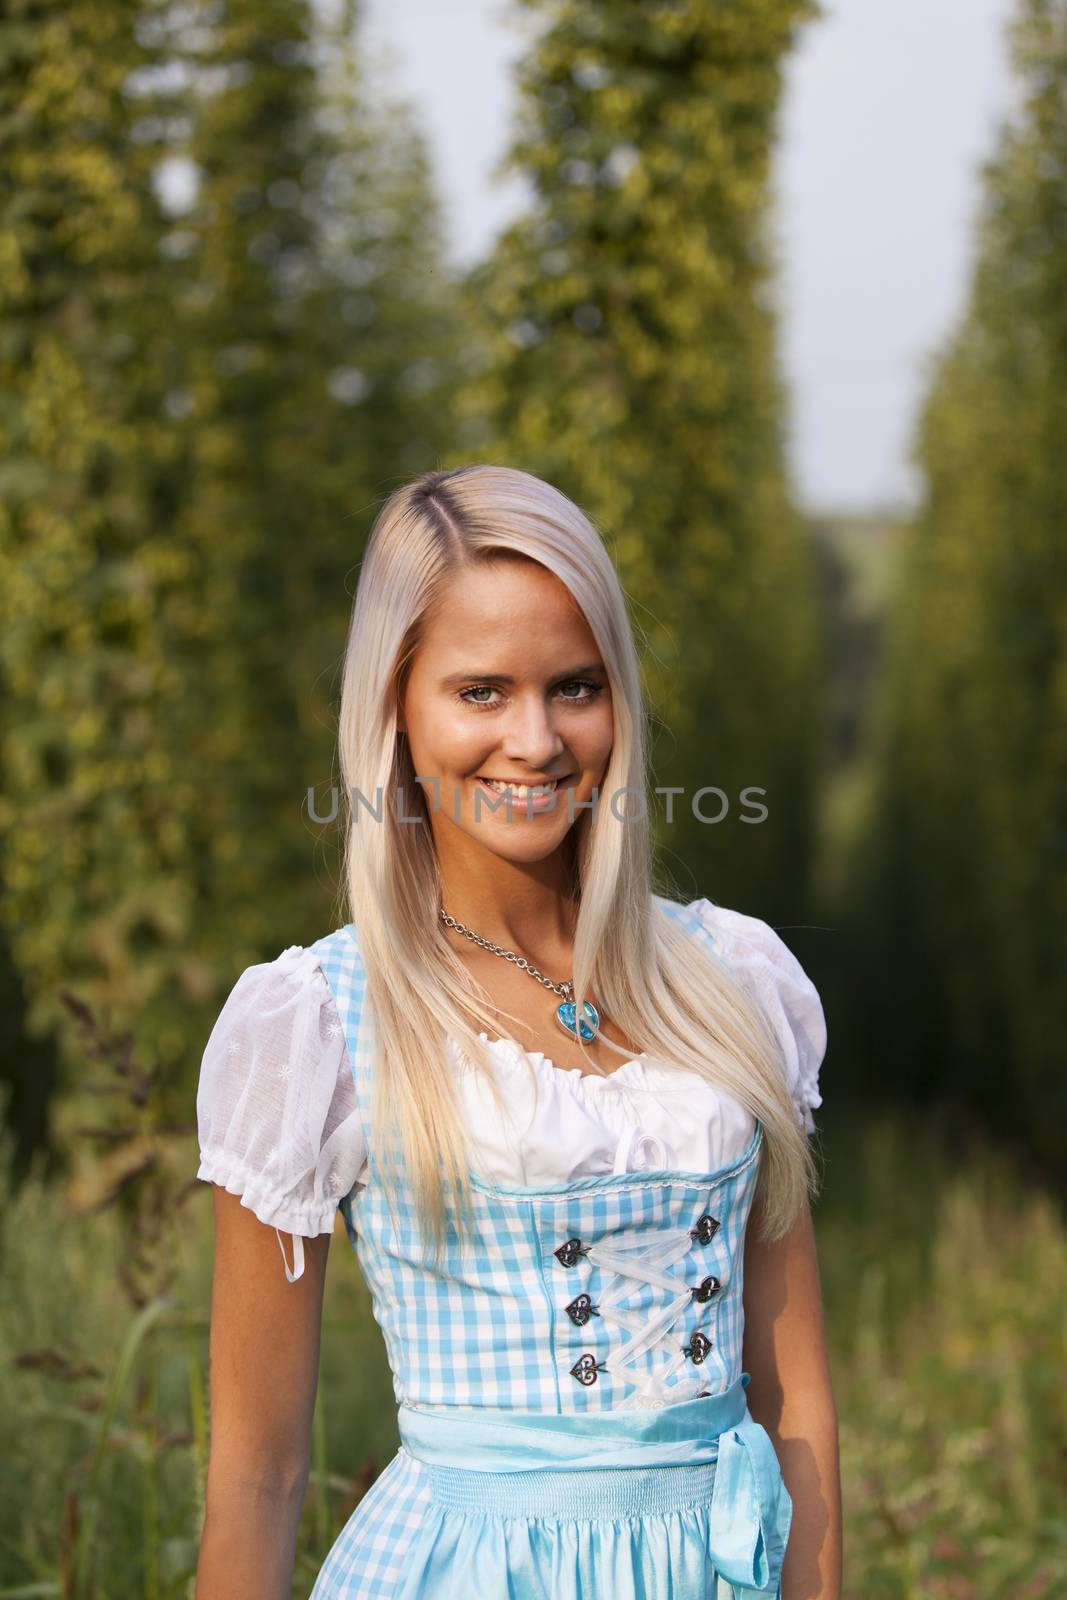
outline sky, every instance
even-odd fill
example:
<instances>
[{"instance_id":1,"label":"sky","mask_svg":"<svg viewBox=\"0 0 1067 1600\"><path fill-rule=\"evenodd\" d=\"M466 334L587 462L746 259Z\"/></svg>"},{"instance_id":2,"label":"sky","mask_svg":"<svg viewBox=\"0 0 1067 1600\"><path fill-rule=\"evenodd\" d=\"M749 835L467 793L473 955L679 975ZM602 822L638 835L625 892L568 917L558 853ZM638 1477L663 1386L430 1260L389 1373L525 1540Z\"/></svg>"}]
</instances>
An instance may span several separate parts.
<instances>
[{"instance_id":1,"label":"sky","mask_svg":"<svg viewBox=\"0 0 1067 1600\"><path fill-rule=\"evenodd\" d=\"M922 488L909 458L913 429L933 358L966 303L981 161L994 152L998 126L1013 102L1004 24L1015 10L1012 0L823 0L823 17L805 26L787 68L773 178L781 362L789 392L789 463L795 494L808 511L898 512L914 505ZM507 146L514 109L510 70L525 41L512 0L364 0L364 36L397 90L412 102L430 143L454 262L464 265L484 253L527 197L522 180L494 181L493 169Z\"/></svg>"}]
</instances>

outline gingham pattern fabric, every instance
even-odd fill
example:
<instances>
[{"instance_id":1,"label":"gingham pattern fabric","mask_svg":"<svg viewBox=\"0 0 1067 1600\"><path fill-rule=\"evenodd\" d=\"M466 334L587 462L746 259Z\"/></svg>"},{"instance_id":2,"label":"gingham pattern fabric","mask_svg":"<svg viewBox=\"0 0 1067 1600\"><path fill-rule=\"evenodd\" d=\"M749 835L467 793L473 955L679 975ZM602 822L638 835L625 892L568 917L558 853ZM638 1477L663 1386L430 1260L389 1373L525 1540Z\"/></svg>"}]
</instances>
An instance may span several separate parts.
<instances>
[{"instance_id":1,"label":"gingham pattern fabric","mask_svg":"<svg viewBox=\"0 0 1067 1600\"><path fill-rule=\"evenodd\" d=\"M332 1546L320 1570L308 1600L389 1600L404 1575L406 1557L431 1503L430 1479L423 1465L401 1448L361 1499Z\"/></svg>"},{"instance_id":2,"label":"gingham pattern fabric","mask_svg":"<svg viewBox=\"0 0 1067 1600\"><path fill-rule=\"evenodd\" d=\"M384 1336L398 1403L567 1411L608 1409L638 1399L635 1380L646 1379L646 1404L657 1403L647 1384L683 1349L695 1350L671 1381L697 1376L711 1393L728 1387L741 1373L743 1235L758 1173L761 1128L740 1160L712 1175L657 1170L587 1178L539 1189L491 1185L472 1175L476 1240L461 1247L456 1232L436 1270L407 1193L393 1196L393 1214L378 1178L369 1123L370 1090L365 977L355 932L349 925L314 946L336 1000L347 1042L371 1156L366 1186L345 1197L340 1207ZM583 1250L569 1266L556 1253L570 1240L608 1245L634 1231L648 1238L648 1258L655 1263L657 1237L673 1260L654 1283L627 1279ZM686 1286L694 1291L689 1303L646 1349L633 1354L618 1375L610 1364L633 1340L633 1327L651 1322L684 1297ZM584 1294L594 1306L603 1298L629 1317L630 1327L614 1317L593 1315L581 1326L568 1309ZM688 1235L705 1215L716 1220L712 1236L702 1241ZM702 1301L695 1292L709 1277L719 1285ZM693 1334L711 1342L702 1355ZM678 1260L677 1241L684 1236L688 1246ZM678 916L686 909L674 902L664 902Z\"/></svg>"},{"instance_id":3,"label":"gingham pattern fabric","mask_svg":"<svg viewBox=\"0 0 1067 1600\"><path fill-rule=\"evenodd\" d=\"M692 1393L725 1391L741 1374L743 1239L758 1174L762 1128L740 1159L717 1173L650 1171L587 1178L539 1189L494 1185L471 1173L476 1241L461 1248L455 1230L437 1268L428 1266L429 1253L408 1195L394 1196L392 1215L378 1176L369 1117L371 1087L365 976L355 931L347 925L314 946L343 1024L370 1156L366 1185L343 1198L339 1206L384 1335L397 1401L424 1406L511 1408L563 1412L665 1404ZM327 1555L309 1600L391 1600L404 1576L406 1558L433 1500L427 1469L401 1448L355 1509ZM714 936L676 902L662 902L714 949ZM735 1600L735 1589L713 1578L718 1600ZM606 1314L582 1316L584 1296L590 1309L603 1301ZM652 1330L643 1350L639 1329Z\"/></svg>"}]
</instances>

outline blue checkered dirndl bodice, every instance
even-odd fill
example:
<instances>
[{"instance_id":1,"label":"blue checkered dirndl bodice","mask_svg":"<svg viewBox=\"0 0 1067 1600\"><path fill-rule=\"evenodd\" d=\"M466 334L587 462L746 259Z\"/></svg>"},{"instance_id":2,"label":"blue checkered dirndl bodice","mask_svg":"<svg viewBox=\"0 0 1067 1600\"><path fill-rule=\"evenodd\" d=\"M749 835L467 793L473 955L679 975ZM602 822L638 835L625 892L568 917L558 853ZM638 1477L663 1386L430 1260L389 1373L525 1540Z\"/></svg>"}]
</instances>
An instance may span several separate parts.
<instances>
[{"instance_id":1,"label":"blue checkered dirndl bodice","mask_svg":"<svg viewBox=\"0 0 1067 1600\"><path fill-rule=\"evenodd\" d=\"M743 1242L759 1169L762 1127L740 1158L718 1173L645 1170L528 1188L486 1182L472 1171L474 1239L462 1245L455 1228L436 1266L408 1194L386 1196L376 1164L369 1123L371 1058L364 972L355 931L349 924L315 945L344 1027L370 1154L365 1183L340 1202L342 1214L384 1337L399 1409L400 1449L357 1507L326 1558L309 1600L659 1600L736 1600L753 1593L777 1596L792 1507L769 1435L748 1413L741 1362Z\"/></svg>"}]
</instances>

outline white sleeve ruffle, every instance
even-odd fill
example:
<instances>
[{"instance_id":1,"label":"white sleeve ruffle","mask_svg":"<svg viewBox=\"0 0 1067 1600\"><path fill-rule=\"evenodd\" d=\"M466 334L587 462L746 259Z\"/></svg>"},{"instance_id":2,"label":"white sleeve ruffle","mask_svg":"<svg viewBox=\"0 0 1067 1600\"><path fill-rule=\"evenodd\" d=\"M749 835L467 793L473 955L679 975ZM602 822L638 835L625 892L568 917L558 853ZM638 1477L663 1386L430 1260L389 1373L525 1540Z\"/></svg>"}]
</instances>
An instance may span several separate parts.
<instances>
[{"instance_id":1,"label":"white sleeve ruffle","mask_svg":"<svg viewBox=\"0 0 1067 1600\"><path fill-rule=\"evenodd\" d=\"M215 1022L203 1055L196 1101L200 1151L198 1178L221 1185L276 1231L288 1281L297 1281L304 1269L303 1238L332 1232L336 1209L364 1173L367 1153L343 1031L330 988L313 951L293 945L272 961L247 967L240 975ZM293 1235L293 1271L289 1267L281 1231Z\"/></svg>"},{"instance_id":2,"label":"white sleeve ruffle","mask_svg":"<svg viewBox=\"0 0 1067 1600\"><path fill-rule=\"evenodd\" d=\"M787 1084L804 1129L811 1135L817 1126L811 1113L823 1103L819 1088L819 1072L827 1047L826 1021L819 993L794 954L776 932L763 920L701 899L691 902L690 909L698 912L703 927L712 935L716 951L760 1004L783 1048Z\"/></svg>"}]
</instances>

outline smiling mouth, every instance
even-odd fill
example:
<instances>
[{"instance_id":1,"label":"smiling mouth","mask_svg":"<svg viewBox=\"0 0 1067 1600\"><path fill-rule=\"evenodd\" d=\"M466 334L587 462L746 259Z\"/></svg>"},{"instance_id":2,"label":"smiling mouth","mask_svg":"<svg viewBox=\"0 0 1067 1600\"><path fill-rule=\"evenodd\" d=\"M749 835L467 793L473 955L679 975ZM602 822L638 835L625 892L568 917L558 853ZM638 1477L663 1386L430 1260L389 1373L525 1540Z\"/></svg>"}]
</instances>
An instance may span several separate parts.
<instances>
[{"instance_id":1,"label":"smiling mouth","mask_svg":"<svg viewBox=\"0 0 1067 1600\"><path fill-rule=\"evenodd\" d=\"M542 797L554 793L569 775L551 780L547 783L534 784L532 785L491 778L479 775L477 780L497 795L510 795L519 799Z\"/></svg>"}]
</instances>

